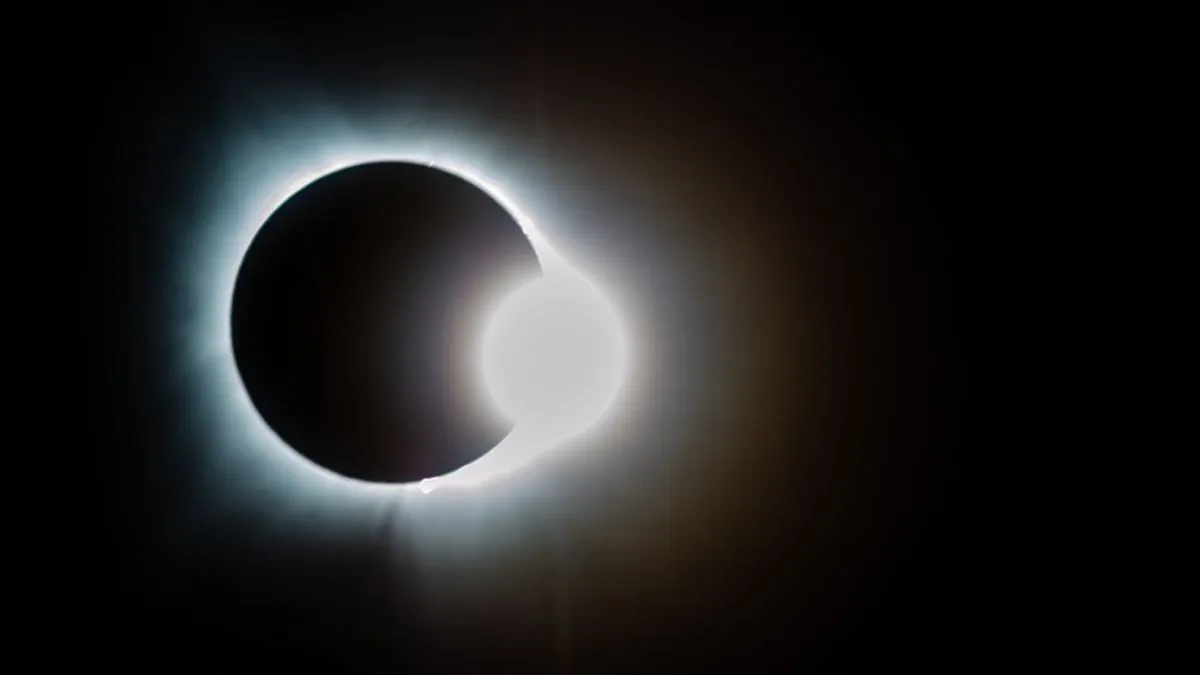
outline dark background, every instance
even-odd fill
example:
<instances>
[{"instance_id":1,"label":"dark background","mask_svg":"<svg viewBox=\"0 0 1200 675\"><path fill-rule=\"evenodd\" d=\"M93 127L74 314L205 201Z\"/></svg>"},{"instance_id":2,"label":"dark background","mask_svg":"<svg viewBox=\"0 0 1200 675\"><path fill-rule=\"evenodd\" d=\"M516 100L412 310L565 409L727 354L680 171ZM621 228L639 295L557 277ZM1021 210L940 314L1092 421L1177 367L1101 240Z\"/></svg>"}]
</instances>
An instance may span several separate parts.
<instances>
[{"instance_id":1,"label":"dark background","mask_svg":"<svg viewBox=\"0 0 1200 675\"><path fill-rule=\"evenodd\" d=\"M1022 189L1020 47L1001 18L933 13L855 14L741 6L718 12L542 6L429 7L345 2L273 11L230 3L179 3L91 11L95 32L66 46L79 60L61 80L62 135L84 159L64 177L83 212L50 245L83 256L50 275L72 301L63 335L87 336L88 349L61 350L56 379L75 383L54 404L88 412L60 430L62 463L92 489L64 495L57 588L87 590L66 600L54 629L105 662L164 668L206 665L356 672L682 672L703 670L857 672L906 667L977 671L1015 659L1026 640L1024 616L1008 600L1021 585L1002 540L1001 459L1009 448L1012 371L1004 300L1006 205ZM162 292L180 236L177 214L196 208L206 158L247 105L287 108L301 90L347 115L377 114L391 101L423 100L422 110L469 116L526 153L536 175L554 176L565 213L605 215L563 235L639 298L640 317L653 317L654 377L645 387L643 421L610 438L607 461L557 466L542 497L458 516L491 533L448 553L412 553L406 519L359 520L335 534L307 535L303 524L265 538L254 514L271 512L271 500L223 511L198 530L178 525L208 499L190 471L205 452L205 432L171 422L187 405L160 386L173 359Z\"/></svg>"}]
</instances>

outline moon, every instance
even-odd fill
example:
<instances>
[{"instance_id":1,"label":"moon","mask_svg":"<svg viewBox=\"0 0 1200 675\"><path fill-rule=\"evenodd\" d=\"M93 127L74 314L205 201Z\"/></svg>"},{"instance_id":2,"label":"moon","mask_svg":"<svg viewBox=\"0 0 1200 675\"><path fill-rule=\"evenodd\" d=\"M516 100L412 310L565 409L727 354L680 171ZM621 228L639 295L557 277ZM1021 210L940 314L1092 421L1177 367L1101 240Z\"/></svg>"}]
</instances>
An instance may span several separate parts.
<instances>
[{"instance_id":1,"label":"moon","mask_svg":"<svg viewBox=\"0 0 1200 675\"><path fill-rule=\"evenodd\" d=\"M547 451L595 427L618 395L627 371L627 339L616 309L594 283L555 249L534 225L486 183L428 162L381 161L356 164L319 175L293 192L261 223L239 266L231 306L232 347L240 380L257 412L294 453L337 475L371 484L416 485L426 494L439 487L476 485L507 475Z\"/></svg>"}]
</instances>

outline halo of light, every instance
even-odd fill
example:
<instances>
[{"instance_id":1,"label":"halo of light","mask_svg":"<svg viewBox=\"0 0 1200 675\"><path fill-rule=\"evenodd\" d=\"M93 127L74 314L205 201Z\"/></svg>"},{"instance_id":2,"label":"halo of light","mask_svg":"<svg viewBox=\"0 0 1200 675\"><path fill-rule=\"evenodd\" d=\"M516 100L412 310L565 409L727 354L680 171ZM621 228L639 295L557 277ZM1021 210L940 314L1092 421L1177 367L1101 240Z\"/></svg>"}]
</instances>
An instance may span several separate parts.
<instances>
[{"instance_id":1,"label":"halo of light","mask_svg":"<svg viewBox=\"0 0 1200 675\"><path fill-rule=\"evenodd\" d=\"M428 493L441 486L475 486L510 474L563 439L516 428L487 454L453 472L417 483L373 483L343 476L310 461L282 440L261 416L249 396L234 362L230 321L234 288L242 259L261 226L290 196L321 177L356 165L379 162L401 162L426 165L460 177L487 193L514 218L531 244L546 277L577 280L594 289L594 285L548 242L533 220L479 164L465 160L463 146L484 147L437 134L357 134L348 132L333 135L337 139L258 154L251 148L242 149L251 160L235 162L223 185L215 185L217 206L185 249L185 281L192 290L192 313L183 321L188 366L199 370L194 382L202 404L218 420L223 442L240 449L257 474L293 492L299 484L347 498L413 492Z\"/></svg>"}]
</instances>

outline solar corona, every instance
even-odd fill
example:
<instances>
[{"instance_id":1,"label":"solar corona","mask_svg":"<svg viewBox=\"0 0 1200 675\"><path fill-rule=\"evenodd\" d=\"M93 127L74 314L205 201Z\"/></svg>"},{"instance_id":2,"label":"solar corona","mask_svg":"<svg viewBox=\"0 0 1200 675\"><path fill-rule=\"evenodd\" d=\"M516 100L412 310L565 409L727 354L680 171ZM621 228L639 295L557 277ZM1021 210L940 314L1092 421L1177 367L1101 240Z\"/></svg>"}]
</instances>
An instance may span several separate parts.
<instances>
[{"instance_id":1,"label":"solar corona","mask_svg":"<svg viewBox=\"0 0 1200 675\"><path fill-rule=\"evenodd\" d=\"M401 490L425 494L444 488L474 488L495 483L575 437L589 432L601 423L623 389L629 368L629 337L615 306L579 265L559 252L526 212L485 172L442 151L360 147L300 153L267 169L260 161L254 180L235 184L219 196L224 200L211 227L201 229L201 248L188 268L200 293L195 318L205 324L203 339L190 350L209 371L205 381L207 399L221 404L226 428L236 428L239 452L257 453L263 470L297 478L302 477L360 493ZM410 483L377 483L344 476L308 460L277 435L255 407L239 373L233 354L230 322L233 292L243 258L262 225L295 194L326 176L361 165L382 162L414 164L451 174L479 188L511 215L531 245L542 273L538 278L492 291L478 324L485 327L461 353L476 376L476 387L488 398L495 412L512 424L511 430L491 451L453 471Z\"/></svg>"}]
</instances>

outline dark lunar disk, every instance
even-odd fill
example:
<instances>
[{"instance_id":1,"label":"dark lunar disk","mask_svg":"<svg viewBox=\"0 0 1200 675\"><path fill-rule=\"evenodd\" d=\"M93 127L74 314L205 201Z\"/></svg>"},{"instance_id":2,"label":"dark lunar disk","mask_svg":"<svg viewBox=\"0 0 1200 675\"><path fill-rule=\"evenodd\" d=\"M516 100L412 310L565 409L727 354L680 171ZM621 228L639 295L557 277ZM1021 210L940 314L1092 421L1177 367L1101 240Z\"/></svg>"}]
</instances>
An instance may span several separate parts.
<instances>
[{"instance_id":1,"label":"dark lunar disk","mask_svg":"<svg viewBox=\"0 0 1200 675\"><path fill-rule=\"evenodd\" d=\"M240 375L258 412L285 442L315 463L347 477L376 482L409 482L449 472L485 454L511 430L484 406L473 356L488 308L482 304L519 281L540 274L537 257L514 218L482 190L454 175L422 165L387 162L359 165L322 177L293 195L263 224L242 261L235 287L232 312L233 349Z\"/></svg>"}]
</instances>

